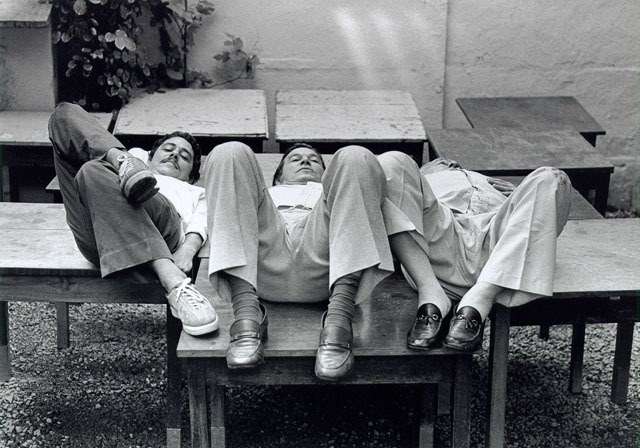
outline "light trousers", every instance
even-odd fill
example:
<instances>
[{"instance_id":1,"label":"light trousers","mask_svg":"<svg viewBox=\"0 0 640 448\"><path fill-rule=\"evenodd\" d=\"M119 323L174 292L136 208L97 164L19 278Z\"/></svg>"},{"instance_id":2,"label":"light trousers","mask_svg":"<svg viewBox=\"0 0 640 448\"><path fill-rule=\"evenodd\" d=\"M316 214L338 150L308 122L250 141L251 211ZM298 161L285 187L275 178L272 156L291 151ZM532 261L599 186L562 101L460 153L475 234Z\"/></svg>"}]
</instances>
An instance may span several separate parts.
<instances>
[{"instance_id":1,"label":"light trousers","mask_svg":"<svg viewBox=\"0 0 640 448\"><path fill-rule=\"evenodd\" d=\"M460 298L475 282L486 282L507 289L497 297L497 302L509 306L521 305L537 297L552 295L556 256L556 241L567 220L570 207L571 185L567 175L558 169L545 167L536 170L525 178L502 204L491 212L474 215L455 213L438 201L427 181L411 158L399 152L387 152L378 157L386 176L388 197L394 207L385 207L385 220L389 235L407 231L427 255L437 278L450 297Z\"/></svg>"},{"instance_id":2,"label":"light trousers","mask_svg":"<svg viewBox=\"0 0 640 448\"><path fill-rule=\"evenodd\" d=\"M315 302L328 299L333 284L338 278L354 272L363 271L356 299L357 303L369 297L376 284L393 271L393 263L381 209L386 196L384 174L375 156L364 148L353 146L343 148L337 152L322 177L323 195L311 212L289 230L270 196L257 159L249 147L239 142L229 142L217 146L208 156L204 168L205 187L207 195L208 230L210 246L209 274L211 282L223 296L229 294L223 273L234 275L253 285L261 298L272 301L287 302Z\"/></svg>"}]
</instances>

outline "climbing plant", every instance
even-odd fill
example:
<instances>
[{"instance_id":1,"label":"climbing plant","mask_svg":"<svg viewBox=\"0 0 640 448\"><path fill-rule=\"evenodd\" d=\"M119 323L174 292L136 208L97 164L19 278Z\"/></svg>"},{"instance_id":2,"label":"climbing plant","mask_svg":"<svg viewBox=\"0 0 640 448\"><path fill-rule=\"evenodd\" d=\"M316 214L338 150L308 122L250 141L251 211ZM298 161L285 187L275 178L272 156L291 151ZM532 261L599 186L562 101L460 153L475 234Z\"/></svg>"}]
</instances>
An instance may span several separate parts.
<instances>
[{"instance_id":1,"label":"climbing plant","mask_svg":"<svg viewBox=\"0 0 640 448\"><path fill-rule=\"evenodd\" d=\"M59 100L76 102L89 110L109 111L120 106L130 98L134 89L143 87L155 89L165 86L187 86L187 54L193 42L193 34L201 23L203 16L211 14L215 6L208 0L193 1L181 0L54 0L52 18L52 41L56 48L57 71ZM144 28L141 23L145 10L149 14L151 26L157 28L160 37L159 44L164 61L154 64L150 62L141 39Z\"/></svg>"}]
</instances>

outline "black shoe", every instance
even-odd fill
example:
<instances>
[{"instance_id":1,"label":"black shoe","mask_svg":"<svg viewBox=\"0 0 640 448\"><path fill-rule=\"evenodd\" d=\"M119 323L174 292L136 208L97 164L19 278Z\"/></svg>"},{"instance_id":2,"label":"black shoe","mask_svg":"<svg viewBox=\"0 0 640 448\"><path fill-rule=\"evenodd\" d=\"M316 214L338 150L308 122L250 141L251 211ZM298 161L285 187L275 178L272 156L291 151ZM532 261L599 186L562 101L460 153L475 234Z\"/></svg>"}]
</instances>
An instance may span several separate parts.
<instances>
[{"instance_id":1,"label":"black shoe","mask_svg":"<svg viewBox=\"0 0 640 448\"><path fill-rule=\"evenodd\" d=\"M226 357L227 365L229 369L246 369L256 367L264 362L264 346L263 342L267 341L268 334L267 330L268 322L265 306L259 305L262 312L262 321L258 322L252 319L241 319L234 321L230 328L230 342Z\"/></svg>"},{"instance_id":2,"label":"black shoe","mask_svg":"<svg viewBox=\"0 0 640 448\"><path fill-rule=\"evenodd\" d=\"M451 348L464 351L475 351L482 345L483 330L484 326L479 313L475 308L469 306L465 306L456 311L455 317L451 322L449 332L444 341L445 346Z\"/></svg>"},{"instance_id":3,"label":"black shoe","mask_svg":"<svg viewBox=\"0 0 640 448\"><path fill-rule=\"evenodd\" d=\"M448 330L448 323L450 319L451 313L443 318L438 307L430 303L427 303L420 306L417 311L416 317L411 328L407 334L407 344L409 348L418 349L428 349L440 346Z\"/></svg>"},{"instance_id":4,"label":"black shoe","mask_svg":"<svg viewBox=\"0 0 640 448\"><path fill-rule=\"evenodd\" d=\"M315 374L317 378L328 381L337 381L347 376L352 370L354 366L354 356L352 352L353 332L334 325L325 326L321 331L319 345L316 357L315 368ZM324 324L325 315L322 320Z\"/></svg>"}]
</instances>

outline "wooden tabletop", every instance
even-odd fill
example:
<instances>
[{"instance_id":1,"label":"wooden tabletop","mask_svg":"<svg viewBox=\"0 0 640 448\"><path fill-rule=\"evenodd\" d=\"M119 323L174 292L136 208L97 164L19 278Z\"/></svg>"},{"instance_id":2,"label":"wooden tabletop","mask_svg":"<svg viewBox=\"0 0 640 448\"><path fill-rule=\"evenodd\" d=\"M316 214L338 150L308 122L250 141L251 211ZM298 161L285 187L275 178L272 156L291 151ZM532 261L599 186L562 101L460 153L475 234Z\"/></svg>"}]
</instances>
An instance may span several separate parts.
<instances>
[{"instance_id":1,"label":"wooden tabletop","mask_svg":"<svg viewBox=\"0 0 640 448\"><path fill-rule=\"evenodd\" d=\"M259 90L174 89L161 93L148 94L134 99L119 111L114 130L115 136L148 136L157 137L177 130L191 133L195 137L254 138L263 139L268 137L265 91Z\"/></svg>"},{"instance_id":2,"label":"wooden tabletop","mask_svg":"<svg viewBox=\"0 0 640 448\"><path fill-rule=\"evenodd\" d=\"M488 174L525 174L541 166L552 166L565 170L596 170L602 172L613 172L614 166L609 162L580 136L579 132L566 130L546 131L536 131L507 128L489 128L485 129L451 129L429 130L429 143L436 156L457 160L464 168Z\"/></svg>"},{"instance_id":3,"label":"wooden tabletop","mask_svg":"<svg viewBox=\"0 0 640 448\"><path fill-rule=\"evenodd\" d=\"M374 91L360 90L343 91L325 90L289 90L276 92L276 141L284 142L425 142L426 134L416 106L409 92L397 90L378 90Z\"/></svg>"},{"instance_id":4,"label":"wooden tabletop","mask_svg":"<svg viewBox=\"0 0 640 448\"><path fill-rule=\"evenodd\" d=\"M48 26L52 5L50 1L34 0L2 0L0 3L0 28L4 27L29 28L38 28Z\"/></svg>"},{"instance_id":5,"label":"wooden tabletop","mask_svg":"<svg viewBox=\"0 0 640 448\"><path fill-rule=\"evenodd\" d=\"M66 218L63 204L40 204L9 202L0 202L0 230L4 236L0 240L0 274L6 274L63 275L70 274L88 276L99 276L100 272L95 266L86 260L78 250L70 230L66 223Z\"/></svg>"},{"instance_id":6,"label":"wooden tabletop","mask_svg":"<svg viewBox=\"0 0 640 448\"><path fill-rule=\"evenodd\" d=\"M51 143L49 139L48 128L48 122L52 112L50 111L0 111L0 145L17 146L43 146L50 147ZM112 113L90 113L107 129L109 129Z\"/></svg>"},{"instance_id":7,"label":"wooden tabletop","mask_svg":"<svg viewBox=\"0 0 640 448\"><path fill-rule=\"evenodd\" d=\"M640 289L640 219L601 219L569 221L558 241L556 273L554 283L554 295L558 299L589 295L596 296L637 293ZM390 278L382 282L374 292L371 300L358 306L354 320L354 355L359 356L373 356L382 354L409 355L417 353L406 349L406 332L414 318L417 301L415 294L397 273ZM266 302L269 318L269 340L265 347L265 356L315 356L320 325L320 318L327 304L282 304ZM193 337L183 333L178 346L178 357L224 357L229 343L229 326L232 321L232 311L229 302L217 298L213 303L220 317L221 327L216 333L203 337ZM205 274L198 282L199 289L206 296L215 297ZM207 272L206 260L200 272Z\"/></svg>"},{"instance_id":8,"label":"wooden tabletop","mask_svg":"<svg viewBox=\"0 0 640 448\"><path fill-rule=\"evenodd\" d=\"M605 130L599 124L573 96L546 96L544 97L505 97L483 98L457 98L456 102L473 128L513 127L532 130L542 130L571 129L583 133L589 133L599 135L605 134Z\"/></svg>"}]
</instances>

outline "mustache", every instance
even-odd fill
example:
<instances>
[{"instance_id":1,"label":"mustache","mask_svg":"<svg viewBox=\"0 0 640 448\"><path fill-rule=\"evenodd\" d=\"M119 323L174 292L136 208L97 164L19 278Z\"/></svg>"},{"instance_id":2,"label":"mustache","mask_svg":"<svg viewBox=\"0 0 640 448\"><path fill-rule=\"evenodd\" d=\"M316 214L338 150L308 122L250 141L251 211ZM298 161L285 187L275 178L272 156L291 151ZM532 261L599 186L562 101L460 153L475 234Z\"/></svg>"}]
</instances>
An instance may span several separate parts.
<instances>
[{"instance_id":1,"label":"mustache","mask_svg":"<svg viewBox=\"0 0 640 448\"><path fill-rule=\"evenodd\" d=\"M176 169L178 168L177 157L173 156L169 156L163 159L162 160L163 164L165 162L169 162L173 164Z\"/></svg>"}]
</instances>

